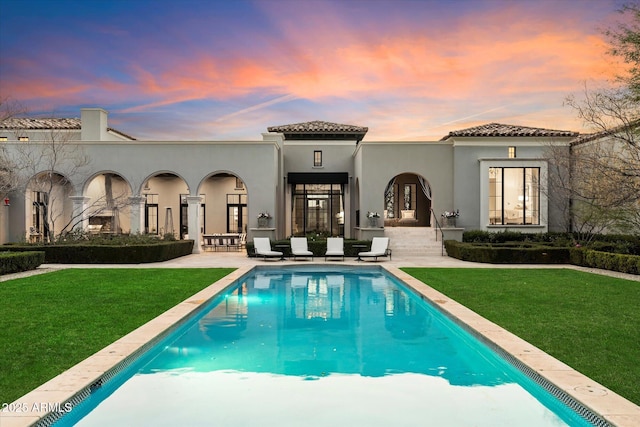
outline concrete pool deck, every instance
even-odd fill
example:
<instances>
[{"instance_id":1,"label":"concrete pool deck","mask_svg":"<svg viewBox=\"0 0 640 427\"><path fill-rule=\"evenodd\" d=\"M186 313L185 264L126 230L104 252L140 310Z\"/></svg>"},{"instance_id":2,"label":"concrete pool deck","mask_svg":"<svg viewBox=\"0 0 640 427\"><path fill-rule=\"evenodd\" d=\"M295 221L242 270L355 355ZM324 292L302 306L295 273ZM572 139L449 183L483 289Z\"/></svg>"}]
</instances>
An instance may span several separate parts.
<instances>
[{"instance_id":1,"label":"concrete pool deck","mask_svg":"<svg viewBox=\"0 0 640 427\"><path fill-rule=\"evenodd\" d=\"M64 412L67 408L63 404L84 389L99 381L116 366L124 362L149 342L224 289L256 265L292 265L315 264L362 265L377 264L401 280L435 305L479 334L496 347L503 350L531 370L613 425L623 427L640 426L640 407L625 399L519 338L400 270L399 267L513 268L570 268L640 281L640 277L565 265L497 265L470 263L447 257L396 257L392 260L370 261L359 262L352 258L339 261L325 262L324 257L317 257L313 261L271 260L265 261L247 257L243 252L207 253L190 255L166 262L140 265L44 265L36 271L3 276L0 280L4 280L66 268L193 268L234 267L239 269L208 287L122 338L10 404L3 405L3 410L0 414L0 427L30 426L53 412Z\"/></svg>"}]
</instances>

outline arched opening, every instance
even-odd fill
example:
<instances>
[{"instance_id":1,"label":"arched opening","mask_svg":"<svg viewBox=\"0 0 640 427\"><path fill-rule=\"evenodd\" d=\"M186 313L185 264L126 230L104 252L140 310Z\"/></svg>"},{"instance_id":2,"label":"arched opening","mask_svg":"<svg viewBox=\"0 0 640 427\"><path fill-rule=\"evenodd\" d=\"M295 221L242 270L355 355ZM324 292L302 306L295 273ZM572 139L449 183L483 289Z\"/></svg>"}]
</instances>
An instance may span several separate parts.
<instances>
[{"instance_id":1,"label":"arched opening","mask_svg":"<svg viewBox=\"0 0 640 427\"><path fill-rule=\"evenodd\" d=\"M201 203L199 216L200 220L200 231L204 234L210 234L233 233L242 234L247 232L248 222L248 194L246 186L243 180L234 174L227 172L219 172L208 177L200 184L199 193Z\"/></svg>"},{"instance_id":2,"label":"arched opening","mask_svg":"<svg viewBox=\"0 0 640 427\"><path fill-rule=\"evenodd\" d=\"M144 233L165 236L171 235L182 240L188 233L188 220L186 199L189 194L189 189L184 179L171 172L163 172L154 175L147 179L141 192L145 199L144 212Z\"/></svg>"},{"instance_id":3,"label":"arched opening","mask_svg":"<svg viewBox=\"0 0 640 427\"><path fill-rule=\"evenodd\" d=\"M422 176L411 173L401 173L390 180L386 187L384 195L384 222L385 226L417 226L426 227L431 226L431 213L432 197L430 185Z\"/></svg>"},{"instance_id":4,"label":"arched opening","mask_svg":"<svg viewBox=\"0 0 640 427\"><path fill-rule=\"evenodd\" d=\"M85 189L84 196L88 199L84 208L88 222L88 232L91 234L114 234L129 233L131 229L130 216L130 197L132 193L129 183L121 176L117 174L109 172L105 172L97 175L88 182Z\"/></svg>"},{"instance_id":5,"label":"arched opening","mask_svg":"<svg viewBox=\"0 0 640 427\"><path fill-rule=\"evenodd\" d=\"M43 172L33 177L28 183L25 198L27 217L26 223L27 227L27 239L32 242L50 242L62 235L72 230L77 221L81 221L81 218L74 218L73 211L73 204L70 198L73 194L73 187L68 178L56 172Z\"/></svg>"}]
</instances>

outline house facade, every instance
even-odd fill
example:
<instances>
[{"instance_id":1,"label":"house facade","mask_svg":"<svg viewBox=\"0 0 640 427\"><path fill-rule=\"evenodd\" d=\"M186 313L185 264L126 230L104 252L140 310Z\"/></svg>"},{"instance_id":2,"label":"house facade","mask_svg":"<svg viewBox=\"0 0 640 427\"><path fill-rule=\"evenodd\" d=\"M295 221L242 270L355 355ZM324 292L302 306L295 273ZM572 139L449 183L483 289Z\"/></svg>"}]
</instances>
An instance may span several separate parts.
<instances>
[{"instance_id":1,"label":"house facade","mask_svg":"<svg viewBox=\"0 0 640 427\"><path fill-rule=\"evenodd\" d=\"M0 142L8 159L15 165L14 178L22 185L6 197L0 213L0 242L35 241L75 229L91 232L168 234L201 242L203 234L226 233L246 233L248 238L266 236L276 239L297 235L340 236L365 239L384 234L385 227L441 227L443 212L460 212L455 224L457 229L506 230L541 232L560 228L560 221L549 202L551 192L545 150L551 145L567 150L578 133L508 125L492 124L454 131L437 141L366 141L367 128L319 121L271 127L255 141L206 141L138 140L108 126L108 113L100 108L82 109L80 119L9 119L0 124Z\"/></svg>"}]
</instances>

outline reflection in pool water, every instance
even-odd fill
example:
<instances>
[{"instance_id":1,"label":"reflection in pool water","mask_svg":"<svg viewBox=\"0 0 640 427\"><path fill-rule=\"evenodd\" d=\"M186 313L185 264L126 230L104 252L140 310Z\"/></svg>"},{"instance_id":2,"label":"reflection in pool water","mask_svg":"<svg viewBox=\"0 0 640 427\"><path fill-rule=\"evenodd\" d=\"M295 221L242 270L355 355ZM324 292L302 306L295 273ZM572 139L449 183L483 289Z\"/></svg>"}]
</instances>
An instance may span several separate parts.
<instances>
[{"instance_id":1,"label":"reflection in pool water","mask_svg":"<svg viewBox=\"0 0 640 427\"><path fill-rule=\"evenodd\" d=\"M588 424L436 310L378 269L311 270L265 269L240 280L237 286L217 300L177 336L165 340L162 351L155 351L123 373L122 377L102 387L60 423L97 426L104 425L308 425L472 425L481 426L514 425L548 426Z\"/></svg>"}]
</instances>

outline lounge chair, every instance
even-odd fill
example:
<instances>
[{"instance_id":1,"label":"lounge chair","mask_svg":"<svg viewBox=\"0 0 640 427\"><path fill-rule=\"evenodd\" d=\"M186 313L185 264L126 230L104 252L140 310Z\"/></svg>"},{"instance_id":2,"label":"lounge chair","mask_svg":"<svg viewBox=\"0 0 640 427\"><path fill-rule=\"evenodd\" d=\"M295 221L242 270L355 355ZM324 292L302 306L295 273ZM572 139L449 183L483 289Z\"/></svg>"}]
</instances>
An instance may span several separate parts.
<instances>
[{"instance_id":1,"label":"lounge chair","mask_svg":"<svg viewBox=\"0 0 640 427\"><path fill-rule=\"evenodd\" d=\"M281 259L284 259L283 253L278 251L273 251L271 248L270 238L266 237L254 237L254 247L255 255L264 259L277 257Z\"/></svg>"},{"instance_id":2,"label":"lounge chair","mask_svg":"<svg viewBox=\"0 0 640 427\"><path fill-rule=\"evenodd\" d=\"M297 257L310 257L313 261L313 252L308 250L308 243L306 237L291 237L290 241L291 249L291 253L294 257L294 261Z\"/></svg>"},{"instance_id":3,"label":"lounge chair","mask_svg":"<svg viewBox=\"0 0 640 427\"><path fill-rule=\"evenodd\" d=\"M344 261L344 241L342 237L337 237L331 238L327 238L327 249L325 255L325 262L328 257L341 257Z\"/></svg>"},{"instance_id":4,"label":"lounge chair","mask_svg":"<svg viewBox=\"0 0 640 427\"><path fill-rule=\"evenodd\" d=\"M373 257L376 262L378 257L384 257L388 256L391 260L391 250L388 248L389 244L389 237L373 237L370 251L366 252L362 252L358 253L358 260L362 260L363 257Z\"/></svg>"}]
</instances>

